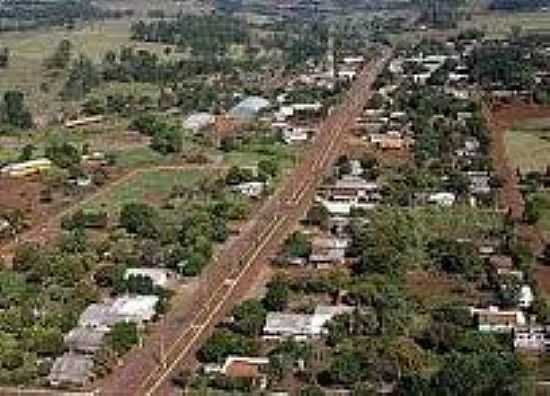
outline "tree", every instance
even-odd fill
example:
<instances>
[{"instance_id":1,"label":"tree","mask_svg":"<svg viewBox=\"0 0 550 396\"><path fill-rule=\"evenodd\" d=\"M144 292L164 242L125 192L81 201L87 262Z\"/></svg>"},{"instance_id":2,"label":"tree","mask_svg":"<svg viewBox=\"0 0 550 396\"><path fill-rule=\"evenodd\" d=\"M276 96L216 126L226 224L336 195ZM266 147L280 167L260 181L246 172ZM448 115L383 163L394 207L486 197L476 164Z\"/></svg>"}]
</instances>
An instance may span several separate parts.
<instances>
[{"instance_id":1,"label":"tree","mask_svg":"<svg viewBox=\"0 0 550 396\"><path fill-rule=\"evenodd\" d=\"M80 164L81 160L81 156L79 151L73 144L66 142L61 143L63 144L54 143L46 147L45 151L46 157L52 161L56 165L61 168L75 168Z\"/></svg>"},{"instance_id":2,"label":"tree","mask_svg":"<svg viewBox=\"0 0 550 396\"><path fill-rule=\"evenodd\" d=\"M62 99L67 100L77 100L82 98L86 95L91 92L91 90L99 85L101 81L100 75L95 66L90 59L82 55L78 59L73 62L69 71L68 77L61 92Z\"/></svg>"},{"instance_id":3,"label":"tree","mask_svg":"<svg viewBox=\"0 0 550 396\"><path fill-rule=\"evenodd\" d=\"M237 306L233 311L233 316L235 320L235 328L237 332L246 336L253 337L260 334L264 325L266 316L266 310L260 301L256 300L248 300Z\"/></svg>"},{"instance_id":4,"label":"tree","mask_svg":"<svg viewBox=\"0 0 550 396\"><path fill-rule=\"evenodd\" d=\"M33 152L34 152L36 148L33 144L27 144L21 149L21 153L18 159L21 162L28 161L32 158Z\"/></svg>"},{"instance_id":5,"label":"tree","mask_svg":"<svg viewBox=\"0 0 550 396\"><path fill-rule=\"evenodd\" d=\"M156 132L164 127L164 124L155 116L146 112L145 114L140 115L136 118L130 123L129 128L133 130L136 130L141 133L149 136L153 136Z\"/></svg>"},{"instance_id":6,"label":"tree","mask_svg":"<svg viewBox=\"0 0 550 396\"><path fill-rule=\"evenodd\" d=\"M278 173L279 169L278 164L275 160L271 159L266 159L258 162L258 171L261 175L265 175L267 179L268 178L275 177Z\"/></svg>"},{"instance_id":7,"label":"tree","mask_svg":"<svg viewBox=\"0 0 550 396\"><path fill-rule=\"evenodd\" d=\"M139 336L137 327L136 323L130 322L121 322L115 324L112 328L108 336L107 344L120 356L127 352L129 349L139 341Z\"/></svg>"},{"instance_id":8,"label":"tree","mask_svg":"<svg viewBox=\"0 0 550 396\"><path fill-rule=\"evenodd\" d=\"M131 203L125 205L122 209L120 215L120 224L127 232L148 238L155 238L158 234L158 228L157 224L158 220L158 216L154 208L144 203Z\"/></svg>"},{"instance_id":9,"label":"tree","mask_svg":"<svg viewBox=\"0 0 550 396\"><path fill-rule=\"evenodd\" d=\"M307 258L311 253L312 248L311 243L305 234L298 231L290 235L285 241L282 249L284 254L291 257L298 257Z\"/></svg>"},{"instance_id":10,"label":"tree","mask_svg":"<svg viewBox=\"0 0 550 396\"><path fill-rule=\"evenodd\" d=\"M7 68L9 64L10 53L8 48L6 47L4 47L0 52L0 68Z\"/></svg>"},{"instance_id":11,"label":"tree","mask_svg":"<svg viewBox=\"0 0 550 396\"><path fill-rule=\"evenodd\" d=\"M307 222L311 225L317 226L321 228L326 230L328 227L328 223L330 218L330 214L324 205L319 204L315 204L310 207L306 216Z\"/></svg>"},{"instance_id":12,"label":"tree","mask_svg":"<svg viewBox=\"0 0 550 396\"><path fill-rule=\"evenodd\" d=\"M270 311L281 311L285 309L288 305L289 293L289 288L288 283L282 277L277 277L268 284L268 290L263 300L263 303L266 309Z\"/></svg>"},{"instance_id":13,"label":"tree","mask_svg":"<svg viewBox=\"0 0 550 396\"><path fill-rule=\"evenodd\" d=\"M254 175L251 169L245 168L241 168L237 166L232 166L229 170L226 175L225 180L225 184L231 186L238 185L242 183L250 182L254 180Z\"/></svg>"},{"instance_id":14,"label":"tree","mask_svg":"<svg viewBox=\"0 0 550 396\"><path fill-rule=\"evenodd\" d=\"M183 139L181 131L175 127L167 127L165 126L154 133L151 143L151 148L163 154L176 153L181 152L183 147Z\"/></svg>"},{"instance_id":15,"label":"tree","mask_svg":"<svg viewBox=\"0 0 550 396\"><path fill-rule=\"evenodd\" d=\"M72 43L66 39L61 40L52 56L46 59L44 63L46 68L51 69L65 69L69 63L72 55L72 51L73 47Z\"/></svg>"},{"instance_id":16,"label":"tree","mask_svg":"<svg viewBox=\"0 0 550 396\"><path fill-rule=\"evenodd\" d=\"M33 124L31 113L27 109L24 103L24 95L21 91L9 90L4 93L4 102L3 117L5 122L15 127L24 129L31 128Z\"/></svg>"},{"instance_id":17,"label":"tree","mask_svg":"<svg viewBox=\"0 0 550 396\"><path fill-rule=\"evenodd\" d=\"M64 347L63 334L59 328L53 327L44 327L37 324L32 327L24 330L23 337L25 341L27 349L34 351L40 356L47 357L53 357L62 353Z\"/></svg>"},{"instance_id":18,"label":"tree","mask_svg":"<svg viewBox=\"0 0 550 396\"><path fill-rule=\"evenodd\" d=\"M249 356L257 352L257 345L247 337L233 333L226 329L216 329L212 335L198 351L197 356L200 361L206 363L210 363L214 362L221 363L227 356L232 355Z\"/></svg>"}]
</instances>

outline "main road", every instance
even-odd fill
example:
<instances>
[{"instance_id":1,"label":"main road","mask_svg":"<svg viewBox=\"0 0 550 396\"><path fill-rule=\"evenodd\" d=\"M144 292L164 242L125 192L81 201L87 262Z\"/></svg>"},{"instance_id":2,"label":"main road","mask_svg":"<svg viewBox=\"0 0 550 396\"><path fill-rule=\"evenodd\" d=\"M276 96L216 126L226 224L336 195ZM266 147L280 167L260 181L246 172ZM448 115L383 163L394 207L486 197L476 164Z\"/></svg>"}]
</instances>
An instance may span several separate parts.
<instances>
[{"instance_id":1,"label":"main road","mask_svg":"<svg viewBox=\"0 0 550 396\"><path fill-rule=\"evenodd\" d=\"M365 66L348 92L342 104L331 111L320 127L318 134L303 156L301 161L251 221L252 225L227 245L216 261L208 266L201 278L191 313L177 315L178 307L173 307L146 342L144 347L135 350L126 357L125 362L100 384L96 390L97 394L108 396L170 395L170 377L180 368L194 364L194 354L211 333L217 323L233 308L249 289L261 266L265 264L303 216L313 200L316 188L339 154L345 133L353 127L356 117L360 116L372 93L371 87L393 53L388 48L375 60Z\"/></svg>"}]
</instances>

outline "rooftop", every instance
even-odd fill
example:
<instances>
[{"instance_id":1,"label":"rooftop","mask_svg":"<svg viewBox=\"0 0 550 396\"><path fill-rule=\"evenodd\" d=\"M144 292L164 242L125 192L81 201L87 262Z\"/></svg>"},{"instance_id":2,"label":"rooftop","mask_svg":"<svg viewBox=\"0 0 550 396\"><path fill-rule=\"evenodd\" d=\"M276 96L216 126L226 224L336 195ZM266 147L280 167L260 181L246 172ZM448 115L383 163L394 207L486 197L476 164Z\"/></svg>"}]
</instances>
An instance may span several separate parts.
<instances>
[{"instance_id":1,"label":"rooftop","mask_svg":"<svg viewBox=\"0 0 550 396\"><path fill-rule=\"evenodd\" d=\"M80 385L84 385L89 381L92 376L93 361L90 356L71 353L66 353L56 359L50 371L48 378L50 385L57 386L64 384Z\"/></svg>"}]
</instances>

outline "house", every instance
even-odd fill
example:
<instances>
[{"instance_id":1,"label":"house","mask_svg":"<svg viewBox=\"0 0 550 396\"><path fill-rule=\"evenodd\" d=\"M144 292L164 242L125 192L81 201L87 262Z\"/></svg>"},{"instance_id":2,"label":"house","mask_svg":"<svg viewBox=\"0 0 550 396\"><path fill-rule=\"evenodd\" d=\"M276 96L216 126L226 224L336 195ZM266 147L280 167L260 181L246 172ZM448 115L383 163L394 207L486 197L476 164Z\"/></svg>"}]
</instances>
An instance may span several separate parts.
<instances>
[{"instance_id":1,"label":"house","mask_svg":"<svg viewBox=\"0 0 550 396\"><path fill-rule=\"evenodd\" d=\"M116 315L126 322L134 322L138 324L142 324L151 320L152 320L156 313L156 308L159 301L159 297L155 295L140 295L136 296L125 296L116 298L111 306Z\"/></svg>"},{"instance_id":2,"label":"house","mask_svg":"<svg viewBox=\"0 0 550 396\"><path fill-rule=\"evenodd\" d=\"M106 331L87 327L76 327L64 336L64 342L70 351L87 354L92 354L96 352L101 348Z\"/></svg>"},{"instance_id":3,"label":"house","mask_svg":"<svg viewBox=\"0 0 550 396\"><path fill-rule=\"evenodd\" d=\"M532 304L534 301L534 294L532 289L529 285L525 284L521 286L518 299L518 306L524 309L530 308Z\"/></svg>"},{"instance_id":4,"label":"house","mask_svg":"<svg viewBox=\"0 0 550 396\"><path fill-rule=\"evenodd\" d=\"M493 255L489 257L489 264L495 271L499 272L499 270L512 270L514 267L513 260L511 256L503 255Z\"/></svg>"},{"instance_id":5,"label":"house","mask_svg":"<svg viewBox=\"0 0 550 396\"><path fill-rule=\"evenodd\" d=\"M125 281L132 276L140 276L150 278L152 281L154 286L161 287L165 288L169 283L174 276L174 272L168 270L160 268L128 268L125 272L123 277Z\"/></svg>"},{"instance_id":6,"label":"house","mask_svg":"<svg viewBox=\"0 0 550 396\"><path fill-rule=\"evenodd\" d=\"M469 180L469 189L472 194L487 194L491 192L490 181L490 176L489 172L485 171L469 171L465 173Z\"/></svg>"},{"instance_id":7,"label":"house","mask_svg":"<svg viewBox=\"0 0 550 396\"><path fill-rule=\"evenodd\" d=\"M268 100L258 96L249 96L243 100L229 111L229 115L232 117L245 120L250 120L254 118L262 111L266 109L270 106L270 102Z\"/></svg>"},{"instance_id":8,"label":"house","mask_svg":"<svg viewBox=\"0 0 550 396\"><path fill-rule=\"evenodd\" d=\"M550 330L548 326L536 325L518 326L514 331L514 337L513 341L514 349L518 351L529 352L535 352L542 353L550 350Z\"/></svg>"},{"instance_id":9,"label":"house","mask_svg":"<svg viewBox=\"0 0 550 396\"><path fill-rule=\"evenodd\" d=\"M358 73L354 70L338 70L337 74L338 78L349 82L354 80L357 74Z\"/></svg>"},{"instance_id":10,"label":"house","mask_svg":"<svg viewBox=\"0 0 550 396\"><path fill-rule=\"evenodd\" d=\"M519 326L524 326L526 323L526 319L524 313L519 310L499 310L499 307L491 306L487 308L471 308L470 310L471 314L477 318L478 330L482 332L511 333L513 329Z\"/></svg>"},{"instance_id":11,"label":"house","mask_svg":"<svg viewBox=\"0 0 550 396\"><path fill-rule=\"evenodd\" d=\"M311 331L311 315L303 314L294 314L274 312L267 313L266 322L263 329L263 339L278 339L288 337L292 337L298 340L304 340L312 336Z\"/></svg>"},{"instance_id":12,"label":"house","mask_svg":"<svg viewBox=\"0 0 550 396\"><path fill-rule=\"evenodd\" d=\"M352 210L362 209L367 210L374 209L378 203L374 202L369 202L364 199L353 198L337 199L333 199L329 200L318 197L317 196L316 201L317 202L324 206L331 216L345 217L350 215Z\"/></svg>"},{"instance_id":13,"label":"house","mask_svg":"<svg viewBox=\"0 0 550 396\"><path fill-rule=\"evenodd\" d=\"M65 127L68 128L72 128L89 125L94 123L98 123L102 121L103 121L104 117L103 115L94 115L96 116L92 116L79 118L75 120L69 120L65 122Z\"/></svg>"},{"instance_id":14,"label":"house","mask_svg":"<svg viewBox=\"0 0 550 396\"><path fill-rule=\"evenodd\" d=\"M301 143L306 142L310 139L313 132L313 130L308 128L292 127L288 127L283 129L282 133L282 137L283 141L287 144Z\"/></svg>"},{"instance_id":15,"label":"house","mask_svg":"<svg viewBox=\"0 0 550 396\"><path fill-rule=\"evenodd\" d=\"M259 198L263 193L266 187L266 183L257 181L248 182L242 183L232 187L233 191L235 191L241 194L251 198Z\"/></svg>"},{"instance_id":16,"label":"house","mask_svg":"<svg viewBox=\"0 0 550 396\"><path fill-rule=\"evenodd\" d=\"M274 312L268 313L263 330L263 339L278 339L291 337L297 340L305 340L319 337L325 333L325 324L334 317L341 314L353 312L354 307L344 305L330 306L318 305L313 314L294 314Z\"/></svg>"},{"instance_id":17,"label":"house","mask_svg":"<svg viewBox=\"0 0 550 396\"><path fill-rule=\"evenodd\" d=\"M349 175L343 177L330 185L324 185L319 188L319 193L323 196L331 200L343 200L355 198L374 202L375 201L379 201L381 198L380 192L381 188L379 184L375 182L370 182L358 176Z\"/></svg>"},{"instance_id":18,"label":"house","mask_svg":"<svg viewBox=\"0 0 550 396\"><path fill-rule=\"evenodd\" d=\"M183 127L194 132L195 133L208 127L215 123L215 116L209 113L202 112L193 114L192 114L185 119L183 123Z\"/></svg>"},{"instance_id":19,"label":"house","mask_svg":"<svg viewBox=\"0 0 550 396\"><path fill-rule=\"evenodd\" d=\"M12 164L6 166L1 169L1 173L6 175L10 177L21 177L35 174L49 170L52 166L52 162L48 159L44 158L42 159L30 160L28 161Z\"/></svg>"},{"instance_id":20,"label":"house","mask_svg":"<svg viewBox=\"0 0 550 396\"><path fill-rule=\"evenodd\" d=\"M269 359L261 357L252 357L230 356L226 358L226 359L221 369L221 373L228 377L233 378L247 379L252 382L253 386L262 390L267 387L267 376L266 371L269 364Z\"/></svg>"},{"instance_id":21,"label":"house","mask_svg":"<svg viewBox=\"0 0 550 396\"><path fill-rule=\"evenodd\" d=\"M343 264L345 260L346 251L350 244L349 239L335 238L315 238L312 242L312 252L308 258L309 263L319 269L328 268L332 267L334 265Z\"/></svg>"},{"instance_id":22,"label":"house","mask_svg":"<svg viewBox=\"0 0 550 396\"><path fill-rule=\"evenodd\" d=\"M111 304L105 303L96 303L88 306L81 315L77 324L81 327L91 328L106 332L117 323L121 321L121 320L112 309Z\"/></svg>"},{"instance_id":23,"label":"house","mask_svg":"<svg viewBox=\"0 0 550 396\"><path fill-rule=\"evenodd\" d=\"M386 133L376 134L374 133L369 135L369 142L374 145L378 148L384 150L400 150L407 147L409 145L406 140L402 137L400 132L394 131L390 131Z\"/></svg>"},{"instance_id":24,"label":"house","mask_svg":"<svg viewBox=\"0 0 550 396\"><path fill-rule=\"evenodd\" d=\"M362 56L347 56L349 57L344 57L342 60L344 64L349 65L357 64L361 64L365 62L365 58Z\"/></svg>"},{"instance_id":25,"label":"house","mask_svg":"<svg viewBox=\"0 0 550 396\"><path fill-rule=\"evenodd\" d=\"M456 197L454 193L446 192L441 192L437 193L431 194L428 196L427 203L432 204L443 207L450 207L455 203L456 199Z\"/></svg>"},{"instance_id":26,"label":"house","mask_svg":"<svg viewBox=\"0 0 550 396\"><path fill-rule=\"evenodd\" d=\"M68 352L55 360L52 366L49 374L47 378L50 386L56 387L69 385L70 386L84 386L90 383L93 378L92 368L94 364L91 356L72 353Z\"/></svg>"},{"instance_id":27,"label":"house","mask_svg":"<svg viewBox=\"0 0 550 396\"><path fill-rule=\"evenodd\" d=\"M92 304L86 308L80 317L78 323L80 327L86 327L96 329L102 331L109 331L116 323L125 322L134 322L140 325L151 320L154 316L156 312L156 307L159 300L159 296L149 295L141 295L139 296L124 296L108 302Z\"/></svg>"},{"instance_id":28,"label":"house","mask_svg":"<svg viewBox=\"0 0 550 396\"><path fill-rule=\"evenodd\" d=\"M302 103L292 104L293 113L316 113L320 112L323 107L323 106L320 102L316 102L314 103Z\"/></svg>"}]
</instances>

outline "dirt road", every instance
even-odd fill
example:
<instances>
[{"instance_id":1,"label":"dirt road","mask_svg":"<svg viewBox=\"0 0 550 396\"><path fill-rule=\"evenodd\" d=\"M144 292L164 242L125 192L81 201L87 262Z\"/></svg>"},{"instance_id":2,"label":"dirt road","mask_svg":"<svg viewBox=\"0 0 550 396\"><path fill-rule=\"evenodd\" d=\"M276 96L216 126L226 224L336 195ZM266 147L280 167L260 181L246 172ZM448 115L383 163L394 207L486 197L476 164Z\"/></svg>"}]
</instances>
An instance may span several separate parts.
<instances>
[{"instance_id":1,"label":"dirt road","mask_svg":"<svg viewBox=\"0 0 550 396\"><path fill-rule=\"evenodd\" d=\"M367 65L350 90L344 103L333 111L323 123L317 136L297 166L277 191L263 206L252 221L253 226L234 240L220 256L219 260L210 265L201 277L201 289L194 304L195 309L187 315L178 314L175 306L145 343L145 347L135 350L126 358L126 362L100 385L99 394L109 396L160 395L169 394L169 378L180 367L193 364L196 351L212 331L216 323L223 318L250 288L261 268L305 213L314 197L316 187L339 154L344 134L352 128L355 119L361 112L371 95L370 88L392 53L388 50L377 61Z\"/></svg>"}]
</instances>

